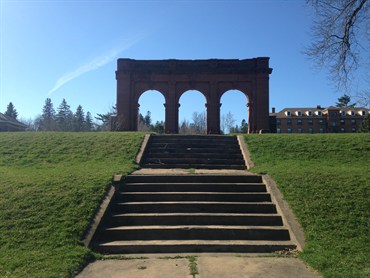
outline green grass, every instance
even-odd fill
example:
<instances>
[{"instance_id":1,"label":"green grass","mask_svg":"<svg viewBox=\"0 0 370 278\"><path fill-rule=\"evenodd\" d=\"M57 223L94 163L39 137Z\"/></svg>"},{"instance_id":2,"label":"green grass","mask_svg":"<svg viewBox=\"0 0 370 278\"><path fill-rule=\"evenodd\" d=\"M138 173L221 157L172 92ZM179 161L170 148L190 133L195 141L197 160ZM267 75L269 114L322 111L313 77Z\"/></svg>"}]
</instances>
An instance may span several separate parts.
<instances>
[{"instance_id":1,"label":"green grass","mask_svg":"<svg viewBox=\"0 0 370 278\"><path fill-rule=\"evenodd\" d=\"M113 174L127 174L135 168L134 159L144 134L136 133L0 133L0 277L72 277L88 262L94 259L95 255L81 244L80 241L106 190Z\"/></svg>"},{"instance_id":2,"label":"green grass","mask_svg":"<svg viewBox=\"0 0 370 278\"><path fill-rule=\"evenodd\" d=\"M252 171L259 173L267 173L274 178L302 226L306 237L306 244L303 251L299 256L326 277L370 277L370 246L369 227L370 197L369 193L370 185L370 134L336 134L314 135L265 135L247 135L245 139L255 165Z\"/></svg>"}]
</instances>

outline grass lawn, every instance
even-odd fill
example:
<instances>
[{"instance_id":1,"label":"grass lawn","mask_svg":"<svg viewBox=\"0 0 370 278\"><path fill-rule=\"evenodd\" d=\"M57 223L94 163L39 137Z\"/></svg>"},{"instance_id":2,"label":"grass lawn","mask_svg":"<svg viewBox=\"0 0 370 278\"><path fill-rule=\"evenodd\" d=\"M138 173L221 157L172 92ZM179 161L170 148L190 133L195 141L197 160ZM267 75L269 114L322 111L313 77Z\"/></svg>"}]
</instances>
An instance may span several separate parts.
<instances>
[{"instance_id":1,"label":"grass lawn","mask_svg":"<svg viewBox=\"0 0 370 278\"><path fill-rule=\"evenodd\" d=\"M370 229L369 225L370 215L370 134L319 134L315 135L271 134L265 135L246 135L245 139L255 165L252 171L259 173L266 173L273 177L303 227L306 239L306 244L300 257L326 277L370 277Z\"/></svg>"},{"instance_id":2,"label":"grass lawn","mask_svg":"<svg viewBox=\"0 0 370 278\"><path fill-rule=\"evenodd\" d=\"M102 198L113 175L117 173L127 174L133 170L136 166L133 161L143 137L142 133L29 133L0 133L0 277L71 277L89 261L94 258L94 254L80 243L84 233Z\"/></svg>"}]
</instances>

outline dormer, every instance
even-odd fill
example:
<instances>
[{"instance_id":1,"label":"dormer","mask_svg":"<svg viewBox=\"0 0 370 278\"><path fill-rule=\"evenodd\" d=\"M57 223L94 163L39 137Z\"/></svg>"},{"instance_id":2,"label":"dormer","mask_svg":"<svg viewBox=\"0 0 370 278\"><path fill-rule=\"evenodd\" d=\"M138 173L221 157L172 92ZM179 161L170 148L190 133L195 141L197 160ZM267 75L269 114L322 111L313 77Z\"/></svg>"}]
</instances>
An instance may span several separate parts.
<instances>
[{"instance_id":1,"label":"dormer","mask_svg":"<svg viewBox=\"0 0 370 278\"><path fill-rule=\"evenodd\" d=\"M318 116L322 116L322 111L320 110L316 111L315 110L315 115Z\"/></svg>"},{"instance_id":2,"label":"dormer","mask_svg":"<svg viewBox=\"0 0 370 278\"><path fill-rule=\"evenodd\" d=\"M346 116L346 111L345 110L341 110L340 113L341 116Z\"/></svg>"},{"instance_id":3,"label":"dormer","mask_svg":"<svg viewBox=\"0 0 370 278\"><path fill-rule=\"evenodd\" d=\"M358 112L360 116L365 116L366 115L366 111L364 110L362 110Z\"/></svg>"},{"instance_id":4,"label":"dormer","mask_svg":"<svg viewBox=\"0 0 370 278\"><path fill-rule=\"evenodd\" d=\"M304 113L308 116L312 116L312 114L313 114L311 110L307 111Z\"/></svg>"},{"instance_id":5,"label":"dormer","mask_svg":"<svg viewBox=\"0 0 370 278\"><path fill-rule=\"evenodd\" d=\"M287 110L286 112L285 110L285 115L290 117L291 115L291 111Z\"/></svg>"},{"instance_id":6,"label":"dormer","mask_svg":"<svg viewBox=\"0 0 370 278\"><path fill-rule=\"evenodd\" d=\"M295 110L295 115L298 116L302 116L302 112L298 110L296 112Z\"/></svg>"},{"instance_id":7,"label":"dormer","mask_svg":"<svg viewBox=\"0 0 370 278\"><path fill-rule=\"evenodd\" d=\"M354 116L355 115L355 111L351 110L349 110L348 113L350 116Z\"/></svg>"}]
</instances>

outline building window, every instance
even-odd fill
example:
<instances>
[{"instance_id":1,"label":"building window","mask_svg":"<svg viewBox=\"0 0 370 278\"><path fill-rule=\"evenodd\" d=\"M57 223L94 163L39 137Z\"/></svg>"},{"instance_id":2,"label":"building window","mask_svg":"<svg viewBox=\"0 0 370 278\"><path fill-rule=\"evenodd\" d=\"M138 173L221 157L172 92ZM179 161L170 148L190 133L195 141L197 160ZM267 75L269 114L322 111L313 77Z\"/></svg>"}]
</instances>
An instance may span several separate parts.
<instances>
[{"instance_id":1,"label":"building window","mask_svg":"<svg viewBox=\"0 0 370 278\"><path fill-rule=\"evenodd\" d=\"M303 131L303 129L302 128L298 128L297 132L300 133L304 132Z\"/></svg>"},{"instance_id":2,"label":"building window","mask_svg":"<svg viewBox=\"0 0 370 278\"><path fill-rule=\"evenodd\" d=\"M356 120L352 119L351 121L351 125L356 125Z\"/></svg>"},{"instance_id":3,"label":"building window","mask_svg":"<svg viewBox=\"0 0 370 278\"><path fill-rule=\"evenodd\" d=\"M320 119L319 122L320 125L324 125L324 123L325 125L324 120Z\"/></svg>"},{"instance_id":4,"label":"building window","mask_svg":"<svg viewBox=\"0 0 370 278\"><path fill-rule=\"evenodd\" d=\"M287 133L292 133L292 129L290 128L288 128L287 131Z\"/></svg>"},{"instance_id":5,"label":"building window","mask_svg":"<svg viewBox=\"0 0 370 278\"><path fill-rule=\"evenodd\" d=\"M318 116L321 116L322 114L322 112L321 111L317 111L314 113Z\"/></svg>"},{"instance_id":6,"label":"building window","mask_svg":"<svg viewBox=\"0 0 370 278\"><path fill-rule=\"evenodd\" d=\"M340 122L341 125L344 125L345 124L345 120L343 119L341 119Z\"/></svg>"},{"instance_id":7,"label":"building window","mask_svg":"<svg viewBox=\"0 0 370 278\"><path fill-rule=\"evenodd\" d=\"M307 123L310 125L314 124L313 123L313 121L314 120L311 119L307 120Z\"/></svg>"},{"instance_id":8,"label":"building window","mask_svg":"<svg viewBox=\"0 0 370 278\"><path fill-rule=\"evenodd\" d=\"M279 128L277 128L276 132L279 133L281 133L281 129Z\"/></svg>"},{"instance_id":9,"label":"building window","mask_svg":"<svg viewBox=\"0 0 370 278\"><path fill-rule=\"evenodd\" d=\"M306 115L308 116L312 116L312 111L306 111Z\"/></svg>"},{"instance_id":10,"label":"building window","mask_svg":"<svg viewBox=\"0 0 370 278\"><path fill-rule=\"evenodd\" d=\"M287 111L285 112L286 116L291 116L291 111Z\"/></svg>"},{"instance_id":11,"label":"building window","mask_svg":"<svg viewBox=\"0 0 370 278\"><path fill-rule=\"evenodd\" d=\"M297 123L298 125L302 125L302 120L300 118L298 121L297 119Z\"/></svg>"},{"instance_id":12,"label":"building window","mask_svg":"<svg viewBox=\"0 0 370 278\"><path fill-rule=\"evenodd\" d=\"M342 110L340 112L341 116L344 116L342 117L346 116L346 111Z\"/></svg>"},{"instance_id":13,"label":"building window","mask_svg":"<svg viewBox=\"0 0 370 278\"><path fill-rule=\"evenodd\" d=\"M358 113L362 116L365 116L366 112L363 110Z\"/></svg>"},{"instance_id":14,"label":"building window","mask_svg":"<svg viewBox=\"0 0 370 278\"><path fill-rule=\"evenodd\" d=\"M296 115L298 116L302 116L302 112L300 111L296 111Z\"/></svg>"},{"instance_id":15,"label":"building window","mask_svg":"<svg viewBox=\"0 0 370 278\"><path fill-rule=\"evenodd\" d=\"M325 132L324 128L320 128L319 131L320 133L324 133Z\"/></svg>"},{"instance_id":16,"label":"building window","mask_svg":"<svg viewBox=\"0 0 370 278\"><path fill-rule=\"evenodd\" d=\"M292 120L290 119L287 120L287 125L291 125L292 124Z\"/></svg>"},{"instance_id":17,"label":"building window","mask_svg":"<svg viewBox=\"0 0 370 278\"><path fill-rule=\"evenodd\" d=\"M343 133L345 133L345 128L341 128L340 131Z\"/></svg>"},{"instance_id":18,"label":"building window","mask_svg":"<svg viewBox=\"0 0 370 278\"><path fill-rule=\"evenodd\" d=\"M276 120L276 124L279 125L281 125L281 121L280 120Z\"/></svg>"},{"instance_id":19,"label":"building window","mask_svg":"<svg viewBox=\"0 0 370 278\"><path fill-rule=\"evenodd\" d=\"M348 112L350 114L348 115L354 116L355 114L356 113L352 110Z\"/></svg>"},{"instance_id":20,"label":"building window","mask_svg":"<svg viewBox=\"0 0 370 278\"><path fill-rule=\"evenodd\" d=\"M354 126L352 129L352 132L356 132L356 128Z\"/></svg>"},{"instance_id":21,"label":"building window","mask_svg":"<svg viewBox=\"0 0 370 278\"><path fill-rule=\"evenodd\" d=\"M312 134L313 133L313 129L311 128L310 128L307 130L309 131L307 132Z\"/></svg>"},{"instance_id":22,"label":"building window","mask_svg":"<svg viewBox=\"0 0 370 278\"><path fill-rule=\"evenodd\" d=\"M332 126L335 127L336 126L336 122L332 122Z\"/></svg>"}]
</instances>

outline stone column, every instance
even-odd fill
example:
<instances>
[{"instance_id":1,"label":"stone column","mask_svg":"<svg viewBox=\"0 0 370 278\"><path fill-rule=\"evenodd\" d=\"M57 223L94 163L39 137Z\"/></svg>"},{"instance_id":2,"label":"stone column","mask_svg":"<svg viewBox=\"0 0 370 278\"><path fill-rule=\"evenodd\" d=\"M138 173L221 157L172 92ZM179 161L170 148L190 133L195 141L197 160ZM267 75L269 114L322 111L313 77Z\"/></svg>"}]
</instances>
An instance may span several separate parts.
<instances>
[{"instance_id":1,"label":"stone column","mask_svg":"<svg viewBox=\"0 0 370 278\"><path fill-rule=\"evenodd\" d=\"M134 131L134 127L131 124L132 111L131 96L131 83L130 74L117 71L116 73L117 87L117 97L116 101L117 113L117 130L124 131Z\"/></svg>"},{"instance_id":2,"label":"stone column","mask_svg":"<svg viewBox=\"0 0 370 278\"><path fill-rule=\"evenodd\" d=\"M175 83L170 81L169 86L168 95L166 99L165 110L165 133L175 134L178 133L178 113L179 105L176 99Z\"/></svg>"},{"instance_id":3,"label":"stone column","mask_svg":"<svg viewBox=\"0 0 370 278\"><path fill-rule=\"evenodd\" d=\"M258 73L256 79L255 104L255 116L256 132L259 132L261 130L269 130L269 73Z\"/></svg>"}]
</instances>

